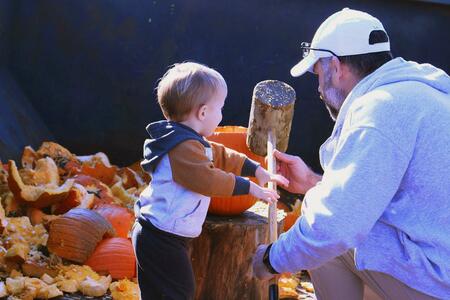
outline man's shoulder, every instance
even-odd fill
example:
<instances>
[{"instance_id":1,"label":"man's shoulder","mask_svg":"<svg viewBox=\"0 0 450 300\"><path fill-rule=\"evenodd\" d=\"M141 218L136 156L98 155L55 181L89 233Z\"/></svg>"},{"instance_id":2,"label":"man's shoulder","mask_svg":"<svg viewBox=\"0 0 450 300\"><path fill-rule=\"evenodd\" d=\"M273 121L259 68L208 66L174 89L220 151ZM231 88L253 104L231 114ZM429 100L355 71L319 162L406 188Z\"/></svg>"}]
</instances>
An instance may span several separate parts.
<instances>
[{"instance_id":1,"label":"man's shoulder","mask_svg":"<svg viewBox=\"0 0 450 300\"><path fill-rule=\"evenodd\" d=\"M384 88L377 88L362 95L355 99L349 108L349 114L354 117L355 115L368 116L376 116L383 113L385 111L389 111L399 103L395 103L395 95L391 91Z\"/></svg>"},{"instance_id":2,"label":"man's shoulder","mask_svg":"<svg viewBox=\"0 0 450 300\"><path fill-rule=\"evenodd\" d=\"M402 128L405 126L411 126L415 127L415 122L426 113L423 108L423 104L418 103L406 94L400 95L396 92L399 85L406 85L401 89L406 88L408 84L404 83L397 84L393 83L379 88L374 89L359 97L353 102L349 108L347 118L347 124L351 127L372 127L384 131L395 131L394 128Z\"/></svg>"}]
</instances>

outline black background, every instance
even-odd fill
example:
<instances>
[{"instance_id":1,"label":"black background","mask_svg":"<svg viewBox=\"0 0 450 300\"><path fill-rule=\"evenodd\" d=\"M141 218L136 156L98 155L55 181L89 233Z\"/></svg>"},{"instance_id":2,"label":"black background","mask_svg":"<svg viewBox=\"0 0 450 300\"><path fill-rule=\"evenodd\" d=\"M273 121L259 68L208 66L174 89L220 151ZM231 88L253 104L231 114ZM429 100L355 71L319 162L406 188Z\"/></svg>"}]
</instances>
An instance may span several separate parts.
<instances>
[{"instance_id":1,"label":"black background","mask_svg":"<svg viewBox=\"0 0 450 300\"><path fill-rule=\"evenodd\" d=\"M447 71L450 65L449 52L450 6L416 1L349 1L245 0L214 1L208 0L102 1L80 0L68 1L3 0L0 4L0 159L18 158L24 145L39 146L43 139L51 139L60 143L76 154L83 155L101 151L106 152L114 164L124 165L140 159L143 141L146 137L145 124L162 118L155 96L155 84L171 63L191 60L207 64L222 73L227 82L229 90L222 125L247 125L253 87L261 80L276 79L284 81L294 87L298 96L288 152L300 155L316 170L321 170L318 161L318 148L331 132L333 124L325 108L318 98L316 79L311 73L295 79L290 76L289 70L301 57L299 46L301 41L310 41L316 29L325 18L344 7L348 7L365 11L379 18L389 35L394 56L401 56L408 60L430 63Z\"/></svg>"}]
</instances>

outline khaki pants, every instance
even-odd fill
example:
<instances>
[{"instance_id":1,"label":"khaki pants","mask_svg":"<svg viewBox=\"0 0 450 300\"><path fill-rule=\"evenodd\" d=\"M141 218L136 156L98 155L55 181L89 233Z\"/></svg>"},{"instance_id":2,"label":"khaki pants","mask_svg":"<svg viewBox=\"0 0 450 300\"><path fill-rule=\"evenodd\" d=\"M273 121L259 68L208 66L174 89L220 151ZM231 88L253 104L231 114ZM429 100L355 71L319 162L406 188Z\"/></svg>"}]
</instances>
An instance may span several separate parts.
<instances>
[{"instance_id":1,"label":"khaki pants","mask_svg":"<svg viewBox=\"0 0 450 300\"><path fill-rule=\"evenodd\" d=\"M355 266L353 251L349 251L344 254L332 260L318 268L309 271L315 290L316 295L318 300L359 300L392 299L396 300L409 299L436 299L411 288L404 284L400 281L386 274L372 271L358 271Z\"/></svg>"}]
</instances>

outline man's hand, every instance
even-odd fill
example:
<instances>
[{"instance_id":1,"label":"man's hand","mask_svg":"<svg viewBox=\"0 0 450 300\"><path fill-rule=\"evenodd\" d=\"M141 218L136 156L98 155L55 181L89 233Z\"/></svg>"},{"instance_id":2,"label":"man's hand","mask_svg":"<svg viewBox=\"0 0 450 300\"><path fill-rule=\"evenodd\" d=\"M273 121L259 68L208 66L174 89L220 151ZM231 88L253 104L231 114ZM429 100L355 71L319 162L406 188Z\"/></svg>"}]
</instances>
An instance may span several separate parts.
<instances>
[{"instance_id":1,"label":"man's hand","mask_svg":"<svg viewBox=\"0 0 450 300\"><path fill-rule=\"evenodd\" d=\"M263 261L263 257L268 245L259 245L257 249L253 258L253 263L252 261L253 269L253 276L261 280L268 280L274 277L274 274L270 273L266 266L264 265Z\"/></svg>"},{"instance_id":2,"label":"man's hand","mask_svg":"<svg viewBox=\"0 0 450 300\"><path fill-rule=\"evenodd\" d=\"M273 153L277 160L277 172L285 177L289 182L288 186L283 186L286 190L292 193L304 194L311 188L315 186L317 182L321 180L321 176L313 172L304 162L300 157L287 154L281 152L275 149Z\"/></svg>"},{"instance_id":3,"label":"man's hand","mask_svg":"<svg viewBox=\"0 0 450 300\"><path fill-rule=\"evenodd\" d=\"M272 174L267 171L267 170L260 166L258 166L255 173L255 177L256 177L260 185L263 186L269 181L274 182L284 187L286 187L289 185L289 181L282 175L278 174Z\"/></svg>"}]
</instances>

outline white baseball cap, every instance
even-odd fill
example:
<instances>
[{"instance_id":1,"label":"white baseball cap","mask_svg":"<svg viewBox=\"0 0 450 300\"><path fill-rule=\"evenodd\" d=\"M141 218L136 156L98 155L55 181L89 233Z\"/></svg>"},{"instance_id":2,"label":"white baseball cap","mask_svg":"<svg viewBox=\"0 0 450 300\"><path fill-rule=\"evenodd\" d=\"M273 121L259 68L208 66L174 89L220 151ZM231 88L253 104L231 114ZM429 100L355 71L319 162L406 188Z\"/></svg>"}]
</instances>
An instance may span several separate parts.
<instances>
[{"instance_id":1,"label":"white baseball cap","mask_svg":"<svg viewBox=\"0 0 450 300\"><path fill-rule=\"evenodd\" d=\"M367 13L361 11L346 8L333 14L324 21L317 30L311 43L302 43L303 55L303 59L290 70L291 76L298 77L305 73L306 71L313 72L313 65L321 58L335 56L346 56L386 51L390 51L390 43L388 38L383 42L373 43L370 39L372 32L382 31L387 34L381 22L376 18Z\"/></svg>"}]
</instances>

